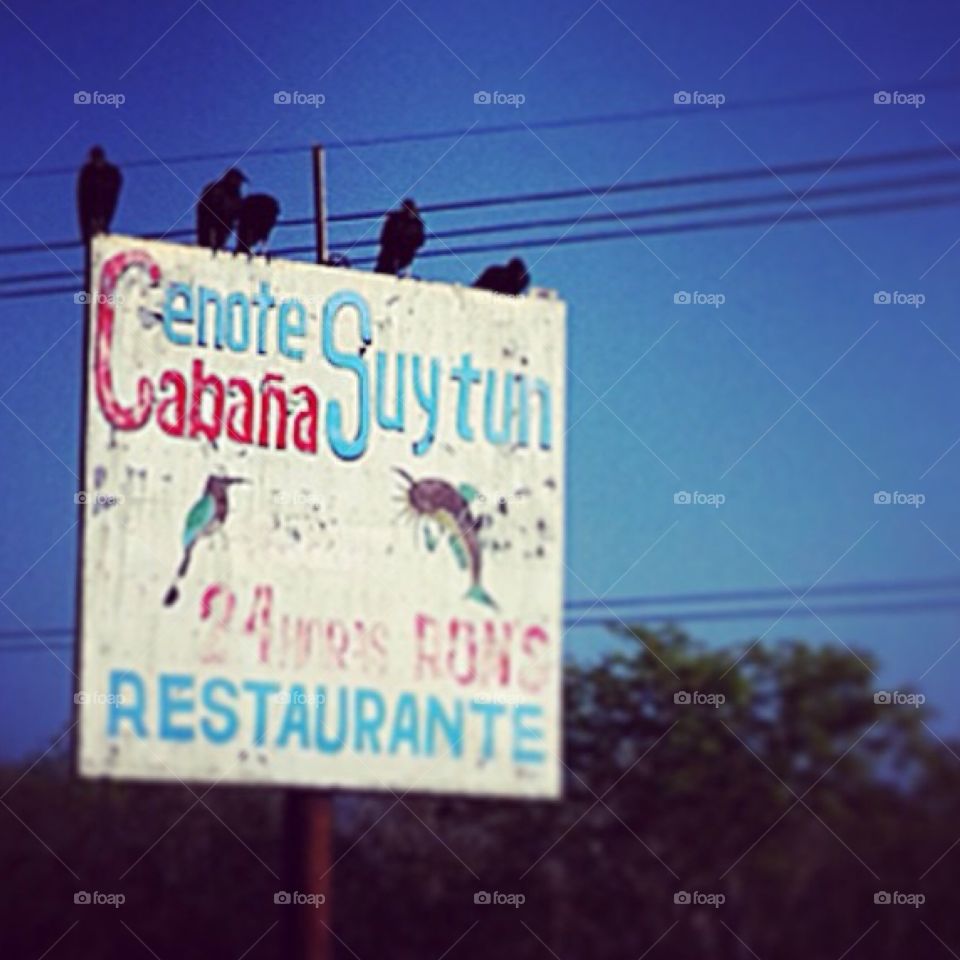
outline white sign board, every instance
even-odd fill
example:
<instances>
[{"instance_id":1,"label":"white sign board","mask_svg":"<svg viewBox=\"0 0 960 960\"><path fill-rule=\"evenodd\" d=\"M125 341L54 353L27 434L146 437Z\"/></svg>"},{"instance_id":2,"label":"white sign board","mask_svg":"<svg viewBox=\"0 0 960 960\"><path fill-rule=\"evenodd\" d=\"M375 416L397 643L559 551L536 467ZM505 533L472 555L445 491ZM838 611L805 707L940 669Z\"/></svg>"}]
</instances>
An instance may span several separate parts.
<instances>
[{"instance_id":1,"label":"white sign board","mask_svg":"<svg viewBox=\"0 0 960 960\"><path fill-rule=\"evenodd\" d=\"M537 797L559 794L564 459L565 319L563 303L546 297L507 297L473 289L291 262L250 259L179 245L111 235L94 241L86 382L83 500L79 769L84 776L346 787Z\"/></svg>"}]
</instances>

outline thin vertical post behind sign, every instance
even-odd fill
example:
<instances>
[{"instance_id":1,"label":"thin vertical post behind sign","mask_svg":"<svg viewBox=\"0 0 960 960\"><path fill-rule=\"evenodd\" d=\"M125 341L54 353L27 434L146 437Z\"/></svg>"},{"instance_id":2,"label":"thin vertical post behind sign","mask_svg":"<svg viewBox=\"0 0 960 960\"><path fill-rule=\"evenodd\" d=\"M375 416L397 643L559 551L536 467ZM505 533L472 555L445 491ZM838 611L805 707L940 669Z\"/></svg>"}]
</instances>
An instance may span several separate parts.
<instances>
[{"instance_id":1,"label":"thin vertical post behind sign","mask_svg":"<svg viewBox=\"0 0 960 960\"><path fill-rule=\"evenodd\" d=\"M327 243L326 202L325 163L325 155L323 147L315 144L312 148L312 163L314 198L314 206L316 237L316 263L321 264L326 263L328 254Z\"/></svg>"},{"instance_id":2,"label":"thin vertical post behind sign","mask_svg":"<svg viewBox=\"0 0 960 960\"><path fill-rule=\"evenodd\" d=\"M333 960L332 928L333 830L334 809L332 795L329 791L302 789L288 789L286 793L284 837L284 872L289 894L288 954L298 960ZM319 265L327 260L325 168L323 147L316 145L312 147L312 165L316 238L316 260Z\"/></svg>"}]
</instances>

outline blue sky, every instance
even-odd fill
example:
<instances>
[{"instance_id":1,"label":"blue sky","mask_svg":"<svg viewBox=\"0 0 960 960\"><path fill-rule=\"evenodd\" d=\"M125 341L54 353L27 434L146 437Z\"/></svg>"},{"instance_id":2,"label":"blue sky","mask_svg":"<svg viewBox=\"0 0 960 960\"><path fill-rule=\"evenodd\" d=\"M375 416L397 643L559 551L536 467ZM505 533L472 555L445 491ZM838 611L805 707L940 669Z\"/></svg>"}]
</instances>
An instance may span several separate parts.
<instances>
[{"instance_id":1,"label":"blue sky","mask_svg":"<svg viewBox=\"0 0 960 960\"><path fill-rule=\"evenodd\" d=\"M2 171L34 170L0 184L0 245L74 236L73 178L35 173L79 164L91 143L101 142L118 162L323 142L327 145L331 212L387 207L409 192L423 203L906 149L960 141L955 79L960 72L960 13L932 3L883 2L864 8L800 2L630 4L567 0L455 6L438 0L359 2L332 9L306 3L29 4L16 0L0 9L0 74L14 93L0 102L0 121L7 132ZM546 249L518 246L539 285L556 288L570 304L567 596L643 594L960 575L958 375L960 342L955 323L960 227L955 205L863 218L751 227ZM5 333L0 375L3 470L0 476L0 630L72 623L76 548L74 524L80 381L79 310L70 295L0 301ZM942 710L944 729L960 724L951 688L960 656L957 610L908 615L695 624L692 632L710 641L797 636L873 650L882 662L878 686L916 682ZM1 751L10 756L46 745L67 719L72 678L55 656L33 652L5 654L0 679ZM115 230L137 233L191 225L195 192L226 164L210 161L128 168ZM768 182L653 191L645 194L433 216L428 227L468 226L514 218L604 212L776 189ZM254 185L279 195L285 216L307 216L311 210L309 155L242 158ZM505 123L531 125L520 132L351 150L341 145L354 139ZM466 283L492 259L483 254L421 261L422 276ZM0 276L78 266L76 251L1 258ZM543 121L622 112L649 113L645 120L543 131ZM748 101L857 90L855 97L741 110ZM677 90L724 94L724 106L700 112L672 102ZM678 489L724 494L722 508L675 506ZM874 89L926 93L923 106L875 105ZM923 507L874 505L877 490L923 493ZM923 293L922 307L874 305L878 290ZM274 104L278 90L324 94L322 108ZM890 175L891 171L835 171L823 178L821 188ZM602 629L571 633L569 648L585 654L607 642ZM121 108L74 104L79 90L123 94ZM474 104L478 89L524 95L522 107ZM724 295L721 307L674 304L680 290ZM312 242L307 228L282 233L282 244ZM360 229L333 226L334 247ZM950 156L928 169L950 171L960 160ZM798 191L817 177L791 178Z\"/></svg>"}]
</instances>

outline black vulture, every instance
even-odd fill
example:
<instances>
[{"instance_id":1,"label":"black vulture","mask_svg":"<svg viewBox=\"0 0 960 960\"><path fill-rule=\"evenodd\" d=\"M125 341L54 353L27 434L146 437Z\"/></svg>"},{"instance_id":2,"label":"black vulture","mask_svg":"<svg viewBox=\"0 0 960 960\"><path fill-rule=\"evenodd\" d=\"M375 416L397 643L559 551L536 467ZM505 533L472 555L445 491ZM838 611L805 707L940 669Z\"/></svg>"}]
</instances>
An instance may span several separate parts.
<instances>
[{"instance_id":1,"label":"black vulture","mask_svg":"<svg viewBox=\"0 0 960 960\"><path fill-rule=\"evenodd\" d=\"M215 252L225 247L230 234L235 227L241 204L241 185L248 180L241 171L232 167L218 180L205 185L199 199L196 210L197 238L198 245L210 248Z\"/></svg>"},{"instance_id":2,"label":"black vulture","mask_svg":"<svg viewBox=\"0 0 960 960\"><path fill-rule=\"evenodd\" d=\"M519 258L513 258L505 265L493 265L485 269L472 286L478 288L515 296L522 294L530 284L530 276L523 260Z\"/></svg>"},{"instance_id":3,"label":"black vulture","mask_svg":"<svg viewBox=\"0 0 960 960\"><path fill-rule=\"evenodd\" d=\"M265 251L269 236L278 219L280 211L279 202L270 195L258 193L249 195L241 200L237 225L237 239L235 252L251 255L254 247L261 244L261 249Z\"/></svg>"},{"instance_id":4,"label":"black vulture","mask_svg":"<svg viewBox=\"0 0 960 960\"><path fill-rule=\"evenodd\" d=\"M85 244L95 234L108 232L115 212L122 183L122 175L118 167L108 162L103 149L95 145L89 152L88 159L81 169L77 180L77 203L79 224L82 237Z\"/></svg>"},{"instance_id":5,"label":"black vulture","mask_svg":"<svg viewBox=\"0 0 960 960\"><path fill-rule=\"evenodd\" d=\"M425 238L424 225L416 204L412 199L404 199L400 208L387 214L380 236L380 249L375 269L379 273L397 275L411 264L417 252L424 242Z\"/></svg>"}]
</instances>

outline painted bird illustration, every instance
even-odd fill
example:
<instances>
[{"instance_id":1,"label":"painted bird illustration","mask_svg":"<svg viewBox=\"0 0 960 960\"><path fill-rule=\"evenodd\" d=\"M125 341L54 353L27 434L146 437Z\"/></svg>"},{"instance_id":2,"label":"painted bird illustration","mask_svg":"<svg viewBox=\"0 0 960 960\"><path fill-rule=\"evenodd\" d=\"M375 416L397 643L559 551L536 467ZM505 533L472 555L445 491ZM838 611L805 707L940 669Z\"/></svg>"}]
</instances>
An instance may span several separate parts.
<instances>
[{"instance_id":1,"label":"painted bird illustration","mask_svg":"<svg viewBox=\"0 0 960 960\"><path fill-rule=\"evenodd\" d=\"M77 182L77 207L80 230L84 243L88 242L95 234L108 232L116 209L123 178L118 167L108 162L103 148L95 145L89 152L87 161L80 170Z\"/></svg>"},{"instance_id":2,"label":"painted bird illustration","mask_svg":"<svg viewBox=\"0 0 960 960\"><path fill-rule=\"evenodd\" d=\"M250 482L242 478L209 475L203 494L190 510L187 516L182 537L183 555L174 580L163 599L166 606L171 606L176 603L179 597L178 581L184 578L188 570L192 552L199 540L216 532L225 522L228 512L228 488L232 485Z\"/></svg>"},{"instance_id":3,"label":"painted bird illustration","mask_svg":"<svg viewBox=\"0 0 960 960\"><path fill-rule=\"evenodd\" d=\"M414 200L408 198L403 201L400 208L387 213L380 237L380 248L375 271L396 276L403 270L409 267L425 239L424 224Z\"/></svg>"},{"instance_id":4,"label":"painted bird illustration","mask_svg":"<svg viewBox=\"0 0 960 960\"><path fill-rule=\"evenodd\" d=\"M476 288L489 290L503 294L517 296L523 293L530 284L530 275L523 260L519 258L513 258L505 265L492 265L486 268L473 285Z\"/></svg>"},{"instance_id":5,"label":"painted bird illustration","mask_svg":"<svg viewBox=\"0 0 960 960\"><path fill-rule=\"evenodd\" d=\"M405 511L415 518L433 520L448 536L449 543L459 567L469 570L470 584L466 594L467 598L497 610L497 604L481 583L482 567L482 555L479 533L483 526L483 521L471 513L470 504L477 496L477 490L468 484L455 487L447 481L437 478L415 479L402 468L393 468L407 485L401 496ZM424 528L425 540L428 550L435 551L438 541L430 533L429 528Z\"/></svg>"},{"instance_id":6,"label":"painted bird illustration","mask_svg":"<svg viewBox=\"0 0 960 960\"><path fill-rule=\"evenodd\" d=\"M250 257L254 248L260 245L262 252L266 252L267 242L280 214L280 203L273 197L266 194L259 193L248 195L241 200L237 225L237 239L235 253L245 253Z\"/></svg>"},{"instance_id":7,"label":"painted bird illustration","mask_svg":"<svg viewBox=\"0 0 960 960\"><path fill-rule=\"evenodd\" d=\"M224 248L231 233L235 228L240 209L242 184L247 181L247 177L237 168L231 168L219 180L206 184L200 195L196 209L197 242L199 246L208 247L215 252Z\"/></svg>"}]
</instances>

